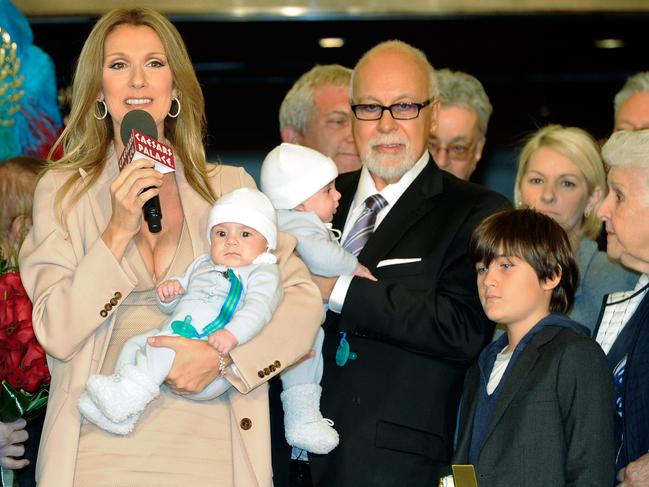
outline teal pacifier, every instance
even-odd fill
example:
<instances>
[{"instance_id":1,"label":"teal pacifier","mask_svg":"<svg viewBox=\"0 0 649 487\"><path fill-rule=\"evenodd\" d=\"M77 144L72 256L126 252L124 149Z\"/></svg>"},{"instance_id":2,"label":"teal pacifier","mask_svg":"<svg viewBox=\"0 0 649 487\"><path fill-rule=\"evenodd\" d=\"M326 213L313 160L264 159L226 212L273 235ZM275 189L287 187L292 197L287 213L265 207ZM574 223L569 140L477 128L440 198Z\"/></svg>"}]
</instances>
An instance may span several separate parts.
<instances>
[{"instance_id":1,"label":"teal pacifier","mask_svg":"<svg viewBox=\"0 0 649 487\"><path fill-rule=\"evenodd\" d=\"M200 336L195 327L191 324L192 320L191 315L186 315L183 321L173 321L171 324L172 331L176 334L183 337L188 338L199 338Z\"/></svg>"},{"instance_id":2,"label":"teal pacifier","mask_svg":"<svg viewBox=\"0 0 649 487\"><path fill-rule=\"evenodd\" d=\"M346 364L348 360L352 360L352 361L357 359L357 354L351 351L350 346L346 338L347 332L341 332L341 338L336 352L336 356L335 360L337 365L341 367Z\"/></svg>"}]
</instances>

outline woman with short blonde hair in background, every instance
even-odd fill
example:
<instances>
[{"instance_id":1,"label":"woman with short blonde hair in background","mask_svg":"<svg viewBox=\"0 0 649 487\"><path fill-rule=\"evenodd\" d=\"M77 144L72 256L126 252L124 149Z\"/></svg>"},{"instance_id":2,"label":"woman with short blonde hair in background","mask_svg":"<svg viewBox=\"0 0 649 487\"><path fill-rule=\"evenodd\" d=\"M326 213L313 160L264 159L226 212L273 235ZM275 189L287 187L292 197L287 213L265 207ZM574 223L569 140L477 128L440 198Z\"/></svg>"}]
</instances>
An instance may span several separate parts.
<instances>
[{"instance_id":1,"label":"woman with short blonde hair in background","mask_svg":"<svg viewBox=\"0 0 649 487\"><path fill-rule=\"evenodd\" d=\"M598 250L596 240L601 228L601 222L596 215L596 211L607 192L605 171L597 144L589 134L580 128L549 125L535 132L527 141L520 154L514 192L516 207L532 207L556 220L567 233L579 267L580 279L570 317L589 328L592 333L595 328L604 295L614 290L632 288L639 276L606 257L606 253Z\"/></svg>"}]
</instances>

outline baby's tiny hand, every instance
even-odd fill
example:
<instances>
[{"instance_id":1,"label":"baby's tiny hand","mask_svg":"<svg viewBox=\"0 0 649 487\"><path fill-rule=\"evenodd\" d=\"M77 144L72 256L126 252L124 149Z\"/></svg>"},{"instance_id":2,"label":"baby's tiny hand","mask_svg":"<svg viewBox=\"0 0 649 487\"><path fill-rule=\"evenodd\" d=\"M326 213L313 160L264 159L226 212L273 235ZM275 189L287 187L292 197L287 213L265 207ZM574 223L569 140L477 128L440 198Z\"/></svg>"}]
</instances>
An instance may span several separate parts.
<instances>
[{"instance_id":1,"label":"baby's tiny hand","mask_svg":"<svg viewBox=\"0 0 649 487\"><path fill-rule=\"evenodd\" d=\"M179 281L174 279L165 281L158 286L157 291L158 296L163 303L168 303L185 293L184 289L181 285Z\"/></svg>"},{"instance_id":2,"label":"baby's tiny hand","mask_svg":"<svg viewBox=\"0 0 649 487\"><path fill-rule=\"evenodd\" d=\"M359 263L354 273L355 276L361 277L374 281L378 281L378 279L371 273L367 267Z\"/></svg>"},{"instance_id":3,"label":"baby's tiny hand","mask_svg":"<svg viewBox=\"0 0 649 487\"><path fill-rule=\"evenodd\" d=\"M208 337L208 341L219 353L223 354L227 354L234 348L238 345L238 341L232 333L225 329L221 329L216 331Z\"/></svg>"}]
</instances>

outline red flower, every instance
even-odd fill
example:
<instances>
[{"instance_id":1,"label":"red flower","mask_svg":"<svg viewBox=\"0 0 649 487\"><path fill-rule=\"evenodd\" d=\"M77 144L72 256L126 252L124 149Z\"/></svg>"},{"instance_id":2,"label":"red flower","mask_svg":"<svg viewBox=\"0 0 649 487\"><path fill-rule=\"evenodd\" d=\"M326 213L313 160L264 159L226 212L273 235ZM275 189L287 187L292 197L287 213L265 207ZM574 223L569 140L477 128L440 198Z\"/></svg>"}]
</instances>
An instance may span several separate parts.
<instances>
[{"instance_id":1,"label":"red flower","mask_svg":"<svg viewBox=\"0 0 649 487\"><path fill-rule=\"evenodd\" d=\"M26 348L24 344L13 338L9 338L0 340L0 380L4 379L14 370L19 368Z\"/></svg>"},{"instance_id":2,"label":"red flower","mask_svg":"<svg viewBox=\"0 0 649 487\"><path fill-rule=\"evenodd\" d=\"M27 367L41 363L47 366L45 351L35 338L32 338L27 344L26 349L24 355L22 359L22 366Z\"/></svg>"},{"instance_id":3,"label":"red flower","mask_svg":"<svg viewBox=\"0 0 649 487\"><path fill-rule=\"evenodd\" d=\"M28 392L35 392L41 385L50 383L50 376L47 366L44 350L38 342L35 337L32 325L32 305L23 286L18 272L8 272L0 275L0 381L5 380L16 389L22 389Z\"/></svg>"},{"instance_id":4,"label":"red flower","mask_svg":"<svg viewBox=\"0 0 649 487\"><path fill-rule=\"evenodd\" d=\"M11 328L11 333L9 337L13 338L25 345L33 339L35 338L31 318L30 320L16 321L12 326L6 328Z\"/></svg>"},{"instance_id":5,"label":"red flower","mask_svg":"<svg viewBox=\"0 0 649 487\"><path fill-rule=\"evenodd\" d=\"M20 274L17 272L8 272L0 275L0 286L3 285L10 289L20 292L25 293L25 291L20 278Z\"/></svg>"},{"instance_id":6,"label":"red flower","mask_svg":"<svg viewBox=\"0 0 649 487\"><path fill-rule=\"evenodd\" d=\"M32 305L25 291L18 272L10 272L0 275L0 338L7 338L14 333L21 323L27 323L31 329L32 311ZM23 338L23 342L28 341Z\"/></svg>"},{"instance_id":7,"label":"red flower","mask_svg":"<svg viewBox=\"0 0 649 487\"><path fill-rule=\"evenodd\" d=\"M19 322L29 322L31 325L32 319L32 305L31 301L24 291L23 293L16 293L14 296L15 302L14 306L16 319Z\"/></svg>"},{"instance_id":8,"label":"red flower","mask_svg":"<svg viewBox=\"0 0 649 487\"><path fill-rule=\"evenodd\" d=\"M49 373L46 365L40 364L24 368L18 368L11 371L6 380L14 387L17 389L21 389L27 392L34 393L43 383L43 374L46 374L49 378Z\"/></svg>"}]
</instances>

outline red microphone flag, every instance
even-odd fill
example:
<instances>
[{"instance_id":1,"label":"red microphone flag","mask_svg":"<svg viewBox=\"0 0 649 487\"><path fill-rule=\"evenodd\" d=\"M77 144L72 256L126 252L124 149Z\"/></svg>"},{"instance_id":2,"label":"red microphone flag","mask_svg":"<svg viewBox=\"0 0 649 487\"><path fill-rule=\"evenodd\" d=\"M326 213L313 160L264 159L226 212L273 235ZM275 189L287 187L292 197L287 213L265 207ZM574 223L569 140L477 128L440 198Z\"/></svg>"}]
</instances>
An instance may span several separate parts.
<instances>
[{"instance_id":1,"label":"red microphone flag","mask_svg":"<svg viewBox=\"0 0 649 487\"><path fill-rule=\"evenodd\" d=\"M145 134L133 128L123 152L118 162L120 171L128 164L133 161L144 158L151 160L155 163L155 169L163 174L170 172L175 171L175 158L172 148Z\"/></svg>"}]
</instances>

